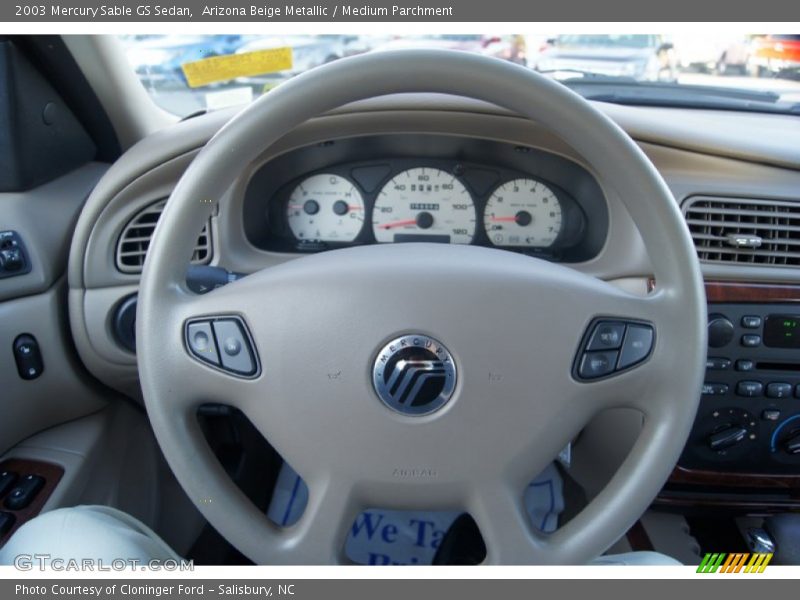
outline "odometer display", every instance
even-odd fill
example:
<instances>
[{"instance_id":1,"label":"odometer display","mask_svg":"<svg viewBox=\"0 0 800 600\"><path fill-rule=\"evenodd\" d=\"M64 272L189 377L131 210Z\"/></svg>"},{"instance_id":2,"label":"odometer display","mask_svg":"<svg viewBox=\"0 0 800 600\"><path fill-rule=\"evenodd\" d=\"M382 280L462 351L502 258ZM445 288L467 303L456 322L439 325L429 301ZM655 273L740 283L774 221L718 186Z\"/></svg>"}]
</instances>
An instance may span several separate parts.
<instances>
[{"instance_id":1,"label":"odometer display","mask_svg":"<svg viewBox=\"0 0 800 600\"><path fill-rule=\"evenodd\" d=\"M432 168L413 168L400 173L388 182L378 194L373 210L373 231L377 242L430 241L469 244L475 238L476 210L471 195L462 183L453 175L443 170Z\"/></svg>"}]
</instances>

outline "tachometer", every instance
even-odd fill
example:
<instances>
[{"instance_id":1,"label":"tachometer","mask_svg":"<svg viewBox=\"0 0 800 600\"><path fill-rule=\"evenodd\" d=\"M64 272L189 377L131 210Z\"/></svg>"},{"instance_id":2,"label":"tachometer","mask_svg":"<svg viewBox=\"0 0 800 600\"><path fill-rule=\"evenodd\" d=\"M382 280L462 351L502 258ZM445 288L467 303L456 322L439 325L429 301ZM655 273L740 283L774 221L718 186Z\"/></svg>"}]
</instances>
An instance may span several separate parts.
<instances>
[{"instance_id":1,"label":"tachometer","mask_svg":"<svg viewBox=\"0 0 800 600\"><path fill-rule=\"evenodd\" d=\"M557 238L562 228L562 212L560 202L550 188L542 182L521 178L504 183L493 192L486 205L484 216L484 224L489 240L497 246L550 247Z\"/></svg>"},{"instance_id":2,"label":"tachometer","mask_svg":"<svg viewBox=\"0 0 800 600\"><path fill-rule=\"evenodd\" d=\"M400 173L387 183L380 192L375 203L373 213L373 230L377 242L393 242L421 241L470 244L475 234L476 211L472 198L462 183L452 174L436 168L413 168Z\"/></svg>"},{"instance_id":3,"label":"tachometer","mask_svg":"<svg viewBox=\"0 0 800 600\"><path fill-rule=\"evenodd\" d=\"M363 227L364 215L364 202L360 193L352 183L345 178L338 175L326 173L314 175L305 179L294 189L289 198L287 209L287 218L290 229L298 240L333 242L351 242L357 237Z\"/></svg>"}]
</instances>

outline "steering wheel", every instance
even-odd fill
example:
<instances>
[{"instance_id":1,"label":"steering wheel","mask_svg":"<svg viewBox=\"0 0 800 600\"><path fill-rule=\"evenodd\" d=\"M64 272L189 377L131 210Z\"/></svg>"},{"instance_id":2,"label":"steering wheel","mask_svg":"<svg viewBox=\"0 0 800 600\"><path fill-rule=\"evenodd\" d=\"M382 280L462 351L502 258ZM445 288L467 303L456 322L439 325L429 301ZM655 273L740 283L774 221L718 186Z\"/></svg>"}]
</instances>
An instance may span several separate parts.
<instances>
[{"instance_id":1,"label":"steering wheel","mask_svg":"<svg viewBox=\"0 0 800 600\"><path fill-rule=\"evenodd\" d=\"M700 268L688 232L670 191L643 152L619 127L568 88L517 65L459 52L417 50L370 54L338 61L297 76L260 98L225 125L202 149L177 184L156 227L140 283L137 320L138 361L145 402L157 439L177 479L208 521L241 552L258 564L325 564L346 562L343 546L353 519L365 508L464 509L474 517L487 545L486 564L582 564L606 550L641 516L668 477L689 434L698 404L705 355L706 307ZM336 250L287 261L199 297L187 289L184 276L196 237L214 206L245 167L279 138L303 122L352 101L406 91L444 93L481 99L545 124L581 154L607 186L617 191L644 240L657 284L655 291L640 296L567 267L502 250L445 244L387 244ZM549 536L532 530L523 506L523 489L598 412L614 407L632 407L644 413L643 429L630 454L604 489L573 519ZM286 529L276 526L232 483L206 444L196 418L201 403L223 403L240 409L309 486L308 505L298 523ZM620 334L633 345L619 350ZM618 350L589 352L598 345Z\"/></svg>"}]
</instances>

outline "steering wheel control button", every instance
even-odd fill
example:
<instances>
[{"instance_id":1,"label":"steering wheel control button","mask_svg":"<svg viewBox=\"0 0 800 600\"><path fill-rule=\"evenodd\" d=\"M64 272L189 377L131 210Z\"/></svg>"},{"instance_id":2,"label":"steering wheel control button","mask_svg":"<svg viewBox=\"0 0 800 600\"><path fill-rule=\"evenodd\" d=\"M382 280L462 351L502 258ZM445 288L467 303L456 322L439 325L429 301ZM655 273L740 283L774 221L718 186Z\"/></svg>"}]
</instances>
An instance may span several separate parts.
<instances>
[{"instance_id":1,"label":"steering wheel control button","mask_svg":"<svg viewBox=\"0 0 800 600\"><path fill-rule=\"evenodd\" d=\"M35 475L27 475L20 480L16 487L11 490L5 500L4 507L10 510L20 510L28 506L33 500L38 493L44 486L45 480L41 476Z\"/></svg>"},{"instance_id":2,"label":"steering wheel control button","mask_svg":"<svg viewBox=\"0 0 800 600\"><path fill-rule=\"evenodd\" d=\"M624 369L630 367L643 361L648 357L652 349L654 334L653 328L650 325L628 324L619 359L618 369Z\"/></svg>"},{"instance_id":3,"label":"steering wheel control button","mask_svg":"<svg viewBox=\"0 0 800 600\"><path fill-rule=\"evenodd\" d=\"M17 474L11 471L4 471L0 473L0 496L4 495L11 487L15 483L17 479Z\"/></svg>"},{"instance_id":4,"label":"steering wheel control button","mask_svg":"<svg viewBox=\"0 0 800 600\"><path fill-rule=\"evenodd\" d=\"M596 352L588 352L584 354L579 369L579 376L585 379L594 379L608 375L614 372L619 352L613 351L598 351Z\"/></svg>"},{"instance_id":5,"label":"steering wheel control button","mask_svg":"<svg viewBox=\"0 0 800 600\"><path fill-rule=\"evenodd\" d=\"M11 530L14 525L16 521L16 517L11 513L3 511L0 511L0 538L6 534Z\"/></svg>"},{"instance_id":6,"label":"steering wheel control button","mask_svg":"<svg viewBox=\"0 0 800 600\"><path fill-rule=\"evenodd\" d=\"M706 369L709 370L719 371L722 370L728 370L731 366L731 360L726 358L714 357L708 357L706 363Z\"/></svg>"},{"instance_id":7,"label":"steering wheel control button","mask_svg":"<svg viewBox=\"0 0 800 600\"><path fill-rule=\"evenodd\" d=\"M241 375L253 375L256 371L256 364L249 348L248 337L241 322L237 319L228 318L214 320L212 324L216 338L220 342L222 350L221 357L222 367L226 370Z\"/></svg>"},{"instance_id":8,"label":"steering wheel control button","mask_svg":"<svg viewBox=\"0 0 800 600\"><path fill-rule=\"evenodd\" d=\"M736 394L743 397L758 397L762 395L763 391L763 383L756 381L741 381L737 383Z\"/></svg>"},{"instance_id":9,"label":"steering wheel control button","mask_svg":"<svg viewBox=\"0 0 800 600\"><path fill-rule=\"evenodd\" d=\"M451 354L442 343L428 336L420 334L409 334L393 339L380 350L372 366L373 385L377 395L386 406L399 413L411 416L420 416L429 414L443 407L452 397L457 382L457 370Z\"/></svg>"},{"instance_id":10,"label":"steering wheel control button","mask_svg":"<svg viewBox=\"0 0 800 600\"><path fill-rule=\"evenodd\" d=\"M717 348L728 345L732 340L735 332L733 323L728 318L723 315L717 314L713 314L709 316L708 325L708 346L712 348Z\"/></svg>"},{"instance_id":11,"label":"steering wheel control button","mask_svg":"<svg viewBox=\"0 0 800 600\"><path fill-rule=\"evenodd\" d=\"M587 346L587 351L608 350L618 349L622 345L622 341L625 333L625 324L614 322L600 322L596 324Z\"/></svg>"},{"instance_id":12,"label":"steering wheel control button","mask_svg":"<svg viewBox=\"0 0 800 600\"><path fill-rule=\"evenodd\" d=\"M190 350L193 355L203 361L215 365L220 365L220 361L212 328L209 321L196 321L188 324L187 329L187 343Z\"/></svg>"},{"instance_id":13,"label":"steering wheel control button","mask_svg":"<svg viewBox=\"0 0 800 600\"><path fill-rule=\"evenodd\" d=\"M22 240L16 232L8 230L9 231L0 231L0 279L28 273L31 269L31 265L27 258Z\"/></svg>"},{"instance_id":14,"label":"steering wheel control button","mask_svg":"<svg viewBox=\"0 0 800 600\"><path fill-rule=\"evenodd\" d=\"M641 363L649 357L653 347L655 335L654 328L650 324L619 319L598 319L591 324L584 338L583 345L573 368L573 376L580 380L595 380L612 375Z\"/></svg>"},{"instance_id":15,"label":"steering wheel control button","mask_svg":"<svg viewBox=\"0 0 800 600\"><path fill-rule=\"evenodd\" d=\"M766 397L771 398L779 399L786 398L790 398L793 393L793 386L788 383L778 382L768 383L766 390Z\"/></svg>"}]
</instances>

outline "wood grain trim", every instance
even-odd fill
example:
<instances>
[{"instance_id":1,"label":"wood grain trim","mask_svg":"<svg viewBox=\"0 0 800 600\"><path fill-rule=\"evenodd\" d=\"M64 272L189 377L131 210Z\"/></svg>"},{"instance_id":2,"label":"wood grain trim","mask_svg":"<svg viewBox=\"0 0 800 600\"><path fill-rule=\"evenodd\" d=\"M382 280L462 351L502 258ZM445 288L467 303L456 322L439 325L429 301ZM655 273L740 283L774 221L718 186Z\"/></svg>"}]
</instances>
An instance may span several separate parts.
<instances>
[{"instance_id":1,"label":"wood grain trim","mask_svg":"<svg viewBox=\"0 0 800 600\"><path fill-rule=\"evenodd\" d=\"M3 504L5 494L0 500L0 510L11 513L17 518L13 526L0 540L1 548L5 543L21 525L38 515L64 474L64 468L58 465L41 461L21 459L9 459L0 463L0 471L13 471L21 477L31 474L43 477L45 482L43 487L28 506L23 509L15 511L7 509Z\"/></svg>"},{"instance_id":2,"label":"wood grain trim","mask_svg":"<svg viewBox=\"0 0 800 600\"><path fill-rule=\"evenodd\" d=\"M796 490L800 496L800 474L785 474L779 475L752 473L742 473L724 472L690 469L678 466L673 471L668 482L678 484L700 485L718 487L742 487L772 489Z\"/></svg>"},{"instance_id":3,"label":"wood grain trim","mask_svg":"<svg viewBox=\"0 0 800 600\"><path fill-rule=\"evenodd\" d=\"M762 283L740 282L706 281L705 288L708 302L764 303L777 302L785 302L789 303L800 302L800 285L787 283Z\"/></svg>"}]
</instances>

